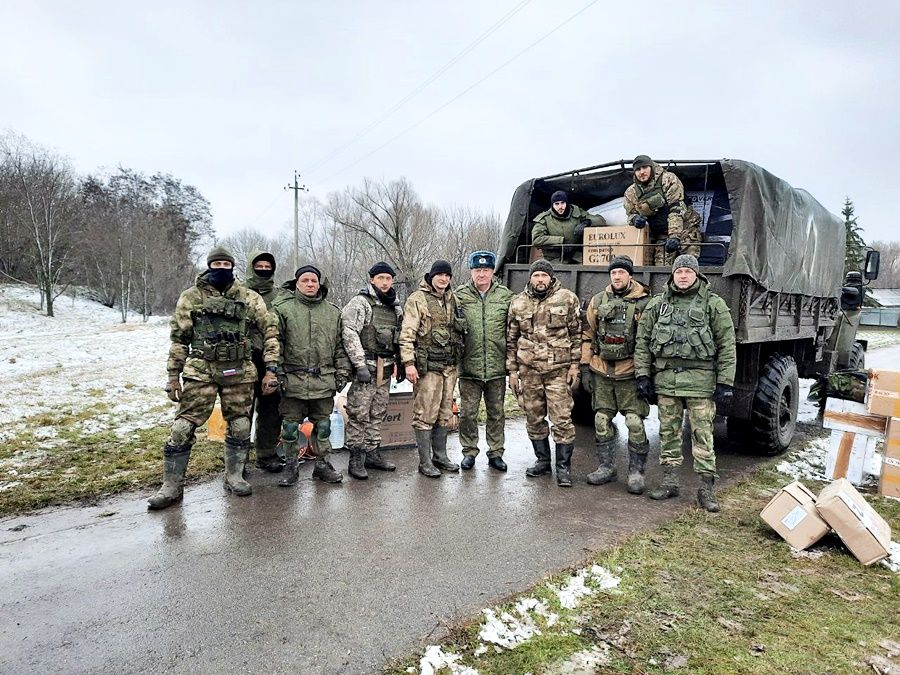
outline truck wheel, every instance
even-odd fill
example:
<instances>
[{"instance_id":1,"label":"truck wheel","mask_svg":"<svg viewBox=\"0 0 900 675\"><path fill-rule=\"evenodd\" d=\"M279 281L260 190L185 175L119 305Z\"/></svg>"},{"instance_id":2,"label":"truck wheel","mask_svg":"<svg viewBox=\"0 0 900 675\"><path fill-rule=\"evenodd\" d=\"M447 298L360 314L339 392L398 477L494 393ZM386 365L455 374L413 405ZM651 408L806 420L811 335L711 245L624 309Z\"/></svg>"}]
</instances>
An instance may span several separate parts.
<instances>
[{"instance_id":1,"label":"truck wheel","mask_svg":"<svg viewBox=\"0 0 900 675\"><path fill-rule=\"evenodd\" d=\"M799 400L799 381L796 363L792 357L778 354L771 356L761 370L752 408L750 423L753 433L752 437L755 449L763 455L776 455L782 453L788 448L795 431Z\"/></svg>"},{"instance_id":2,"label":"truck wheel","mask_svg":"<svg viewBox=\"0 0 900 675\"><path fill-rule=\"evenodd\" d=\"M850 350L848 358L847 367L848 370L860 371L865 369L865 351L861 342L854 342Z\"/></svg>"}]
</instances>

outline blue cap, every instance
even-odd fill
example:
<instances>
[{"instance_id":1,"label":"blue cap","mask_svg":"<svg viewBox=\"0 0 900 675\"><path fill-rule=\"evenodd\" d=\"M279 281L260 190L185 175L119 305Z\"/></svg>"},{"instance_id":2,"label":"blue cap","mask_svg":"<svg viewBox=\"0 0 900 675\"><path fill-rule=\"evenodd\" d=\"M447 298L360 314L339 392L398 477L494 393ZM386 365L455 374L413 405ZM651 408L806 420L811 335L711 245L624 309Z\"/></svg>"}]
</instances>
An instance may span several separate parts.
<instances>
[{"instance_id":1,"label":"blue cap","mask_svg":"<svg viewBox=\"0 0 900 675\"><path fill-rule=\"evenodd\" d=\"M468 258L468 266L470 269L485 268L493 269L495 267L496 259L495 253L491 251L477 251L470 254Z\"/></svg>"}]
</instances>

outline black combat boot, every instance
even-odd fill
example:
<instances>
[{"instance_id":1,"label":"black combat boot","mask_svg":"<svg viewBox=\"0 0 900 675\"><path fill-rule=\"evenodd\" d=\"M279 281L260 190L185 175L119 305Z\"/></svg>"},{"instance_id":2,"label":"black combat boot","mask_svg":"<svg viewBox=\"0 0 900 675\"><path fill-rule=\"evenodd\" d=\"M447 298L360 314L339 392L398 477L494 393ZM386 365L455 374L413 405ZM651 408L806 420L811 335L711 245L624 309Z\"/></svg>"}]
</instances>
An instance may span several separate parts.
<instances>
[{"instance_id":1,"label":"black combat boot","mask_svg":"<svg viewBox=\"0 0 900 675\"><path fill-rule=\"evenodd\" d=\"M448 472L458 472L460 468L458 464L450 460L447 453L447 445L448 427L434 427L432 430L432 447L433 463L438 469Z\"/></svg>"},{"instance_id":2,"label":"black combat boot","mask_svg":"<svg viewBox=\"0 0 900 675\"><path fill-rule=\"evenodd\" d=\"M415 432L419 457L419 462L418 471L425 476L432 478L438 478L442 475L440 470L436 468L432 462L432 429L416 429Z\"/></svg>"},{"instance_id":3,"label":"black combat boot","mask_svg":"<svg viewBox=\"0 0 900 675\"><path fill-rule=\"evenodd\" d=\"M279 473L284 469L284 464L274 448L269 449L257 448L255 463L256 467L270 473Z\"/></svg>"},{"instance_id":4,"label":"black combat boot","mask_svg":"<svg viewBox=\"0 0 900 675\"><path fill-rule=\"evenodd\" d=\"M617 475L615 464L615 449L614 444L615 442L614 437L604 441L596 441L596 452L599 464L598 468L593 472L589 473L587 477L587 483L593 485L602 485L615 480Z\"/></svg>"},{"instance_id":5,"label":"black combat boot","mask_svg":"<svg viewBox=\"0 0 900 675\"><path fill-rule=\"evenodd\" d=\"M164 461L163 484L156 494L148 499L148 509L153 510L163 509L183 499L183 482L191 451L191 445L173 446L167 444L164 449Z\"/></svg>"},{"instance_id":6,"label":"black combat boot","mask_svg":"<svg viewBox=\"0 0 900 675\"><path fill-rule=\"evenodd\" d=\"M651 499L658 500L662 500L678 496L680 491L678 473L679 467L671 465L663 465L663 478L658 487L650 491L648 495Z\"/></svg>"},{"instance_id":7,"label":"black combat boot","mask_svg":"<svg viewBox=\"0 0 900 675\"><path fill-rule=\"evenodd\" d=\"M292 486L299 480L299 442L300 432L298 423L289 423L285 422L282 428L282 441L281 445L285 458L284 474L278 484L279 486L288 487Z\"/></svg>"},{"instance_id":8,"label":"black combat boot","mask_svg":"<svg viewBox=\"0 0 900 675\"><path fill-rule=\"evenodd\" d=\"M627 489L629 493L639 495L643 493L645 488L645 469L647 456L649 448L649 443L639 444L632 444L630 441L628 445L629 453L629 464L627 484Z\"/></svg>"},{"instance_id":9,"label":"black combat boot","mask_svg":"<svg viewBox=\"0 0 900 675\"><path fill-rule=\"evenodd\" d=\"M526 475L533 477L552 473L551 462L551 455L549 438L531 439L537 461L531 466L526 469Z\"/></svg>"},{"instance_id":10,"label":"black combat boot","mask_svg":"<svg viewBox=\"0 0 900 675\"><path fill-rule=\"evenodd\" d=\"M366 468L384 471L395 471L396 467L393 463L389 462L382 457L382 456L378 447L365 451L365 460L364 465Z\"/></svg>"},{"instance_id":11,"label":"black combat boot","mask_svg":"<svg viewBox=\"0 0 900 675\"><path fill-rule=\"evenodd\" d=\"M238 496L248 496L252 494L252 487L243 477L244 468L250 441L237 439L230 436L226 436L224 447L225 471L224 488Z\"/></svg>"},{"instance_id":12,"label":"black combat boot","mask_svg":"<svg viewBox=\"0 0 900 675\"><path fill-rule=\"evenodd\" d=\"M503 472L507 472L508 466L500 455L488 457L488 465L492 468L498 471Z\"/></svg>"},{"instance_id":13,"label":"black combat boot","mask_svg":"<svg viewBox=\"0 0 900 675\"><path fill-rule=\"evenodd\" d=\"M709 512L715 513L720 511L720 507L714 495L715 475L710 473L700 473L699 476L701 483L697 493L698 504L704 509Z\"/></svg>"},{"instance_id":14,"label":"black combat boot","mask_svg":"<svg viewBox=\"0 0 900 675\"><path fill-rule=\"evenodd\" d=\"M571 474L571 460L574 449L574 444L570 443L564 444L556 443L555 449L556 453L556 460L557 484L561 487L572 487Z\"/></svg>"},{"instance_id":15,"label":"black combat boot","mask_svg":"<svg viewBox=\"0 0 900 675\"><path fill-rule=\"evenodd\" d=\"M348 473L353 477L357 479L364 480L368 478L368 474L364 465L365 464L364 459L365 451L363 448L355 447L349 449L350 457L348 465Z\"/></svg>"},{"instance_id":16,"label":"black combat boot","mask_svg":"<svg viewBox=\"0 0 900 675\"><path fill-rule=\"evenodd\" d=\"M327 456L321 456L316 458L312 474L313 478L321 480L328 483L342 483L343 475L334 468Z\"/></svg>"},{"instance_id":17,"label":"black combat boot","mask_svg":"<svg viewBox=\"0 0 900 675\"><path fill-rule=\"evenodd\" d=\"M474 449L475 454L470 454L466 452L467 448L463 450L463 457L460 464L460 468L464 470L470 470L475 466L476 457L478 453L478 448Z\"/></svg>"}]
</instances>

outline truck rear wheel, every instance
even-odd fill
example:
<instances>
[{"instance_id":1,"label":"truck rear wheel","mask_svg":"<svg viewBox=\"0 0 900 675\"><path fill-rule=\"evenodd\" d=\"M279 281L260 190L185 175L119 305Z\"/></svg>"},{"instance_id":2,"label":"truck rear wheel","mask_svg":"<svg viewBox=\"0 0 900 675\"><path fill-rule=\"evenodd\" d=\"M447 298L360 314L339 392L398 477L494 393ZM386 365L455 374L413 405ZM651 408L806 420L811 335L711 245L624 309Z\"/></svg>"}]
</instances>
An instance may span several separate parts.
<instances>
[{"instance_id":1,"label":"truck rear wheel","mask_svg":"<svg viewBox=\"0 0 900 675\"><path fill-rule=\"evenodd\" d=\"M863 344L859 342L854 342L850 350L848 358L847 367L848 370L860 371L865 369L865 350Z\"/></svg>"},{"instance_id":2,"label":"truck rear wheel","mask_svg":"<svg viewBox=\"0 0 900 675\"><path fill-rule=\"evenodd\" d=\"M776 354L771 356L761 370L753 403L750 422L754 448L763 455L779 455L788 448L795 431L799 401L799 381L797 367L793 357Z\"/></svg>"}]
</instances>

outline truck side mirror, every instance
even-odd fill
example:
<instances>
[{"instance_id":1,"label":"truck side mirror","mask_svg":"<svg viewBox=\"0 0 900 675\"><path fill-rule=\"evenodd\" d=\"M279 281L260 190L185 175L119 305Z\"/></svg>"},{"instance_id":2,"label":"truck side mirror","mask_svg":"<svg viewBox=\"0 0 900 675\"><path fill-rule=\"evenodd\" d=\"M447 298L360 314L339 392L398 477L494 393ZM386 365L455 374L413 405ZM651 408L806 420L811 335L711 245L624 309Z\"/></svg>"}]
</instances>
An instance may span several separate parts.
<instances>
[{"instance_id":1,"label":"truck side mirror","mask_svg":"<svg viewBox=\"0 0 900 675\"><path fill-rule=\"evenodd\" d=\"M880 266L880 251L874 250L868 250L865 258L864 275L866 280L870 281L878 278Z\"/></svg>"}]
</instances>

